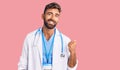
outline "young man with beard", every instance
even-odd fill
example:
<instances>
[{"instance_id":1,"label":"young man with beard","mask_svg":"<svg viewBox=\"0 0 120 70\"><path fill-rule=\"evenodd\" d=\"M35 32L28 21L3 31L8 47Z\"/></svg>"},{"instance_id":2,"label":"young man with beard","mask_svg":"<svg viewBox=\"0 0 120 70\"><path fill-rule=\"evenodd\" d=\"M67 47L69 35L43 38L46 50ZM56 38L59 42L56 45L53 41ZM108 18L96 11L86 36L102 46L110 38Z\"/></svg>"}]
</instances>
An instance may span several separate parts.
<instances>
[{"instance_id":1,"label":"young man with beard","mask_svg":"<svg viewBox=\"0 0 120 70\"><path fill-rule=\"evenodd\" d=\"M18 66L18 70L76 70L78 63L77 59L76 58L76 53L75 49L76 45L76 41L72 41L66 36L59 31L56 27L56 26L58 23L60 15L61 9L60 5L54 2L47 4L42 15L42 17L44 21L44 25L40 28L28 34L24 42L22 54L20 58L20 60Z\"/></svg>"}]
</instances>

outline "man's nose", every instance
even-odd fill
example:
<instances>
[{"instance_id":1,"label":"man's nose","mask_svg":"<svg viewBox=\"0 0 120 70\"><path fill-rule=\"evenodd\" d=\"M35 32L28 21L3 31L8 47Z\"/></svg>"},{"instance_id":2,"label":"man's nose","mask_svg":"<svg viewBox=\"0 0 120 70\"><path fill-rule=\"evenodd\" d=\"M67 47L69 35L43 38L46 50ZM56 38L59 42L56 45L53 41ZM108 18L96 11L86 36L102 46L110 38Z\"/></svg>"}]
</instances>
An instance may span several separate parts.
<instances>
[{"instance_id":1,"label":"man's nose","mask_svg":"<svg viewBox=\"0 0 120 70\"><path fill-rule=\"evenodd\" d=\"M55 15L52 15L51 18L53 21L55 19Z\"/></svg>"}]
</instances>

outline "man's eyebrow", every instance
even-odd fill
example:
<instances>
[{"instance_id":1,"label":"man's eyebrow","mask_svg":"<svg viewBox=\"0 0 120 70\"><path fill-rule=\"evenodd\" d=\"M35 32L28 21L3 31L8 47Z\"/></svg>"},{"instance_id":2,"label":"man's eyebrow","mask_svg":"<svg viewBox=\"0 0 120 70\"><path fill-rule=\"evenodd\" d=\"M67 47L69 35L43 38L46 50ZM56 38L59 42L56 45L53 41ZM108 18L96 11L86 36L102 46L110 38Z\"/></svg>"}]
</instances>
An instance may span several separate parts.
<instances>
[{"instance_id":1,"label":"man's eyebrow","mask_svg":"<svg viewBox=\"0 0 120 70\"><path fill-rule=\"evenodd\" d=\"M49 13L53 13L51 12L46 12Z\"/></svg>"},{"instance_id":2,"label":"man's eyebrow","mask_svg":"<svg viewBox=\"0 0 120 70\"><path fill-rule=\"evenodd\" d=\"M54 13L59 15L61 13Z\"/></svg>"}]
</instances>

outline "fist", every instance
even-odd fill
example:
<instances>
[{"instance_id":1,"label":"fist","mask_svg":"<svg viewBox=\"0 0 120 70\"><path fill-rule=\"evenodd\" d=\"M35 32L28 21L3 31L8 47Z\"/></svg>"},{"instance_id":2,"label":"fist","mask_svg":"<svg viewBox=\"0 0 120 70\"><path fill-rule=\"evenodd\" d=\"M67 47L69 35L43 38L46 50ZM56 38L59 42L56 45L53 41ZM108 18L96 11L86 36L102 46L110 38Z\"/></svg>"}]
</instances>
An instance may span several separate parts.
<instances>
[{"instance_id":1,"label":"fist","mask_svg":"<svg viewBox=\"0 0 120 70\"><path fill-rule=\"evenodd\" d=\"M69 41L68 46L69 50L71 54L74 53L75 53L76 44L76 40L74 40L70 42Z\"/></svg>"}]
</instances>

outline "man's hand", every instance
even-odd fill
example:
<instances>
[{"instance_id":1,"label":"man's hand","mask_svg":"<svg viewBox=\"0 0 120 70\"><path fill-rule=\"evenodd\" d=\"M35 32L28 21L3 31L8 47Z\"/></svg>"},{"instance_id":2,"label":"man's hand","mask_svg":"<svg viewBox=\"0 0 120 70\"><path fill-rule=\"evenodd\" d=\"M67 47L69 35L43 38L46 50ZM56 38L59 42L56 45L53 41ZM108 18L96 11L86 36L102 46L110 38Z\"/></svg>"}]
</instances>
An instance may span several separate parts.
<instances>
[{"instance_id":1,"label":"man's hand","mask_svg":"<svg viewBox=\"0 0 120 70\"><path fill-rule=\"evenodd\" d=\"M69 41L68 48L69 46L69 50L71 54L75 54L76 42L76 40L74 40L70 42Z\"/></svg>"}]
</instances>

